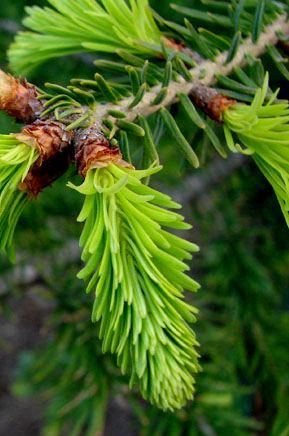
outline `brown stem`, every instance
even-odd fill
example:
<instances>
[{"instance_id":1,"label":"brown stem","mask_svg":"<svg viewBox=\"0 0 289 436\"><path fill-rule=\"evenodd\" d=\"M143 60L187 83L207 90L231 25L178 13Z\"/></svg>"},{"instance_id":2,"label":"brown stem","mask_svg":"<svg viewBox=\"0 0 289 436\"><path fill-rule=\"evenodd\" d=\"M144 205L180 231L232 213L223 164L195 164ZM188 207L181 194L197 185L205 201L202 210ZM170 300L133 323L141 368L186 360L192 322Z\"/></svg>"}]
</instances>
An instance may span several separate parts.
<instances>
[{"instance_id":1,"label":"brown stem","mask_svg":"<svg viewBox=\"0 0 289 436\"><path fill-rule=\"evenodd\" d=\"M191 93L191 97L194 103L202 110L212 119L220 124L222 122L223 112L229 107L237 103L236 100L231 99L219 93L215 89L202 85L196 85Z\"/></svg>"}]
</instances>

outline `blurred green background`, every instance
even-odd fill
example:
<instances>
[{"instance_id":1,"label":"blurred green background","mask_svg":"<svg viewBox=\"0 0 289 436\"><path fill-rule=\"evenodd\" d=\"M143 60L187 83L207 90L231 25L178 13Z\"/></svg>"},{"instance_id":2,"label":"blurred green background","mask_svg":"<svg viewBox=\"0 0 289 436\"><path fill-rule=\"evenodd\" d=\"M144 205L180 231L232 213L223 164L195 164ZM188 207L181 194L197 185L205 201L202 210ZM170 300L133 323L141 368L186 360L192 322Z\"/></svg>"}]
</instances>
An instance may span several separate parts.
<instances>
[{"instance_id":1,"label":"blurred green background","mask_svg":"<svg viewBox=\"0 0 289 436\"><path fill-rule=\"evenodd\" d=\"M193 303L200 308L200 319L196 327L201 349L203 372L197 379L197 393L195 402L176 415L164 414L146 406L116 383L112 390L105 420L105 434L118 435L148 434L155 435L256 435L289 436L289 243L288 232L275 197L267 183L249 160L234 158L222 163L206 146L202 151L205 168L193 173L178 157L171 146L171 139L166 137L160 145L160 153L165 169L155 183L184 203L184 214L195 225L189 237L201 246L201 252L193 261L193 273L203 286ZM82 203L76 192L66 188L67 177L75 177L73 170L44 192L27 207L16 233L17 264L13 266L1 254L0 261L0 290L1 308L0 353L0 435L39 435L45 426L47 399L34 392L25 371L25 365L53 336L53 327L46 323L58 309L73 314L76 306L86 305L83 286L75 277L80 265L77 241L81 230L75 219ZM64 60L54 61L40 68L29 78L40 86L47 81L66 83L73 77L90 77L95 70L86 57L75 56ZM0 66L7 71L6 50L16 31L20 28L25 6L33 4L45 5L45 1L1 0L0 17ZM0 113L1 132L13 132L19 129L15 122ZM165 16L173 16L167 0L152 1L152 6ZM178 0L180 4L191 5L192 1ZM73 434L69 423L65 434Z\"/></svg>"}]
</instances>

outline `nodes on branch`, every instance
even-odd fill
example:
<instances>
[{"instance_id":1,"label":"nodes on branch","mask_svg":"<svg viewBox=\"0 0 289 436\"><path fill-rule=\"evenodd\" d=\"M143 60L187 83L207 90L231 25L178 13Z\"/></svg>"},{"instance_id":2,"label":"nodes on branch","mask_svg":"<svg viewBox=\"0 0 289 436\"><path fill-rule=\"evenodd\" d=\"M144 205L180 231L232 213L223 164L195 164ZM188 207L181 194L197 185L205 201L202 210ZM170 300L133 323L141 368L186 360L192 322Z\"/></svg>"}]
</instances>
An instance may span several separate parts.
<instances>
[{"instance_id":1,"label":"nodes on branch","mask_svg":"<svg viewBox=\"0 0 289 436\"><path fill-rule=\"evenodd\" d=\"M46 187L66 172L72 159L70 147L74 136L73 132L67 132L64 124L49 119L44 121L38 120L23 129L21 133L16 135L19 140L37 150L39 154L39 158L30 170L25 179L19 186L21 190L27 190L31 196L36 196Z\"/></svg>"},{"instance_id":2,"label":"nodes on branch","mask_svg":"<svg viewBox=\"0 0 289 436\"><path fill-rule=\"evenodd\" d=\"M231 99L221 94L214 89L203 85L196 85L193 89L191 97L195 104L201 109L212 119L217 122L222 123L223 113L227 108L236 104L236 100Z\"/></svg>"},{"instance_id":3,"label":"nodes on branch","mask_svg":"<svg viewBox=\"0 0 289 436\"><path fill-rule=\"evenodd\" d=\"M4 110L8 114L17 120L25 123L29 123L35 120L41 113L43 109L43 104L38 98L40 94L35 86L30 84L24 79L20 80L0 70L0 110Z\"/></svg>"},{"instance_id":4,"label":"nodes on branch","mask_svg":"<svg viewBox=\"0 0 289 436\"><path fill-rule=\"evenodd\" d=\"M40 164L44 161L55 155L70 146L74 135L71 131L67 132L65 124L49 119L47 120L37 120L32 124L23 128L20 134L16 135L18 139L27 144L38 149L40 158Z\"/></svg>"},{"instance_id":5,"label":"nodes on branch","mask_svg":"<svg viewBox=\"0 0 289 436\"><path fill-rule=\"evenodd\" d=\"M51 186L53 182L59 178L67 171L72 160L71 151L68 147L63 152L59 153L42 162L41 166L39 166L39 162L36 162L32 167L24 180L19 185L19 190L28 192L30 197L35 197L47 187Z\"/></svg>"},{"instance_id":6,"label":"nodes on branch","mask_svg":"<svg viewBox=\"0 0 289 436\"><path fill-rule=\"evenodd\" d=\"M100 130L98 125L94 125L86 129L80 130L76 133L74 142L75 142L76 153L75 157L78 170L81 176L85 177L89 169L96 168L105 167L112 163L125 167L131 167L131 165L123 160L119 147L110 145L110 143Z\"/></svg>"}]
</instances>

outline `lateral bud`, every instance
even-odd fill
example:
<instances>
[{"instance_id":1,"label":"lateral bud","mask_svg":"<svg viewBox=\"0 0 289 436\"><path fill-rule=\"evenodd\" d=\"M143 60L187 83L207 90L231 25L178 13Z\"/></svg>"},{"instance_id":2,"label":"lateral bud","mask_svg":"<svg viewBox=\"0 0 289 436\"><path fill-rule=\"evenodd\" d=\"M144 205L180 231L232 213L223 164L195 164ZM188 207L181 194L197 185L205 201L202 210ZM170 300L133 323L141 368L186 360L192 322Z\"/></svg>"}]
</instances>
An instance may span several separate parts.
<instances>
[{"instance_id":1,"label":"lateral bud","mask_svg":"<svg viewBox=\"0 0 289 436\"><path fill-rule=\"evenodd\" d=\"M73 131L66 131L66 126L62 123L49 119L45 120L38 120L22 129L21 133L17 134L16 136L18 140L38 149L40 157L37 164L41 165L43 161L45 161L62 151L71 145L74 135Z\"/></svg>"},{"instance_id":2,"label":"lateral bud","mask_svg":"<svg viewBox=\"0 0 289 436\"><path fill-rule=\"evenodd\" d=\"M107 138L101 132L98 124L95 124L86 129L77 131L74 139L76 152L75 157L79 174L83 177L85 177L88 171L93 168L99 168L106 167L112 163L124 167L133 167L123 159L122 154L118 146L112 146Z\"/></svg>"},{"instance_id":3,"label":"lateral bud","mask_svg":"<svg viewBox=\"0 0 289 436\"><path fill-rule=\"evenodd\" d=\"M35 197L47 187L53 185L51 184L64 174L68 169L71 162L71 153L69 149L65 149L62 153L53 156L44 162L39 167L39 163L35 163L30 170L24 181L18 186L21 191L27 191L31 197Z\"/></svg>"},{"instance_id":4,"label":"lateral bud","mask_svg":"<svg viewBox=\"0 0 289 436\"><path fill-rule=\"evenodd\" d=\"M191 93L191 97L194 103L204 112L212 119L217 122L222 123L223 113L227 108L237 103L236 100L231 99L221 94L213 88L208 87L204 85L196 85Z\"/></svg>"},{"instance_id":5,"label":"lateral bud","mask_svg":"<svg viewBox=\"0 0 289 436\"><path fill-rule=\"evenodd\" d=\"M4 110L8 114L17 120L26 123L31 123L40 115L43 109L43 105L39 98L40 94L35 86L29 83L24 79L17 79L10 75L0 70L0 110Z\"/></svg>"},{"instance_id":6,"label":"lateral bud","mask_svg":"<svg viewBox=\"0 0 289 436\"><path fill-rule=\"evenodd\" d=\"M74 134L73 132L67 132L64 124L49 119L44 121L38 120L32 124L23 128L22 132L15 136L20 141L38 149L39 153L39 157L30 170L25 180L20 184L19 189L28 191L31 196L36 196L46 187L50 185L59 177L66 172L72 159L71 152L71 146Z\"/></svg>"}]
</instances>

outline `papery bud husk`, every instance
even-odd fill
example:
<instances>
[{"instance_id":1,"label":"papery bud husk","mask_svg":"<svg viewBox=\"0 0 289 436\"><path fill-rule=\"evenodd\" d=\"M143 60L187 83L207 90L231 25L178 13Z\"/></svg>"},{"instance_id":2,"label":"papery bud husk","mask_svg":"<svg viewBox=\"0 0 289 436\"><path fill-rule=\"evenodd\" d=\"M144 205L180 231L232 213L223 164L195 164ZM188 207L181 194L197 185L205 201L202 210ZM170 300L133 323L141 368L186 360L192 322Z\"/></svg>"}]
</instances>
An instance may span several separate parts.
<instances>
[{"instance_id":1,"label":"papery bud husk","mask_svg":"<svg viewBox=\"0 0 289 436\"><path fill-rule=\"evenodd\" d=\"M19 189L27 191L32 196L37 196L45 187L49 186L58 178L66 172L72 160L71 146L74 134L73 132L67 132L64 124L51 120L42 121L38 120L30 125L25 127L20 134L16 135L17 139L29 145L38 149L39 153L39 158L32 167L24 181L19 185Z\"/></svg>"},{"instance_id":2,"label":"papery bud husk","mask_svg":"<svg viewBox=\"0 0 289 436\"><path fill-rule=\"evenodd\" d=\"M131 165L123 159L122 154L118 146L111 146L109 141L100 130L98 126L94 125L86 129L78 131L75 136L75 143L76 153L75 158L79 174L84 177L90 169L95 168L107 167L111 163L124 167L131 168Z\"/></svg>"},{"instance_id":3,"label":"papery bud husk","mask_svg":"<svg viewBox=\"0 0 289 436\"><path fill-rule=\"evenodd\" d=\"M17 120L26 123L33 122L41 113L43 109L43 104L38 98L40 94L35 86L29 83L24 79L17 79L10 75L0 70L0 109L6 111L6 113L13 117Z\"/></svg>"},{"instance_id":4,"label":"papery bud husk","mask_svg":"<svg viewBox=\"0 0 289 436\"><path fill-rule=\"evenodd\" d=\"M63 151L71 145L75 133L66 131L66 126L59 122L49 119L47 120L37 120L32 124L23 128L21 132L16 136L18 140L38 149L40 157L38 164L41 165L43 161L47 160L58 153Z\"/></svg>"},{"instance_id":5,"label":"papery bud husk","mask_svg":"<svg viewBox=\"0 0 289 436\"><path fill-rule=\"evenodd\" d=\"M18 186L21 191L27 191L30 197L36 197L40 193L47 187L51 186L53 182L59 178L67 171L72 160L71 151L68 147L62 152L49 158L49 159L43 162L40 167L37 161L32 167L24 181Z\"/></svg>"},{"instance_id":6,"label":"papery bud husk","mask_svg":"<svg viewBox=\"0 0 289 436\"><path fill-rule=\"evenodd\" d=\"M237 103L236 101L221 94L213 88L208 87L204 85L198 85L194 87L192 92L191 97L194 103L202 110L213 120L221 124L223 116L223 112L229 107Z\"/></svg>"}]
</instances>

